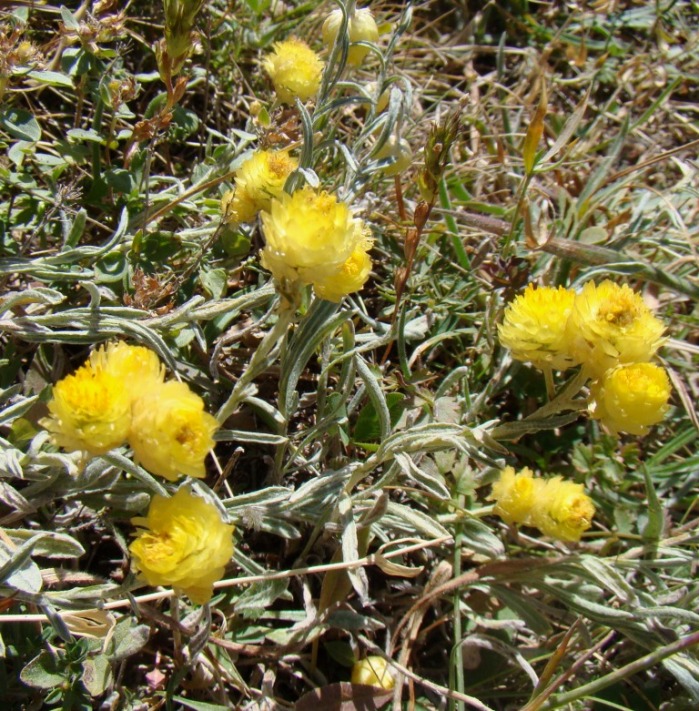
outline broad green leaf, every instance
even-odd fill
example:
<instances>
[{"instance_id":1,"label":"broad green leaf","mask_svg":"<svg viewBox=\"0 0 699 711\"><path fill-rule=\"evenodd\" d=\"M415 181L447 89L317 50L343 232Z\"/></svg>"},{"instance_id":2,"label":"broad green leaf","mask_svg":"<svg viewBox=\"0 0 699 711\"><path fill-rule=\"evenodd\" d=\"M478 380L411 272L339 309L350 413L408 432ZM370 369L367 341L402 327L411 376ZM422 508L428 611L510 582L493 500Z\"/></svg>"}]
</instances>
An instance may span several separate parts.
<instances>
[{"instance_id":1,"label":"broad green leaf","mask_svg":"<svg viewBox=\"0 0 699 711\"><path fill-rule=\"evenodd\" d=\"M103 654L83 661L83 671L81 680L86 689L91 696L99 696L107 689L112 682L112 675L111 666L108 658Z\"/></svg>"},{"instance_id":2,"label":"broad green leaf","mask_svg":"<svg viewBox=\"0 0 699 711\"><path fill-rule=\"evenodd\" d=\"M40 140L42 133L40 125L32 114L22 109L9 108L0 111L0 126L14 137L22 140L35 142Z\"/></svg>"},{"instance_id":3,"label":"broad green leaf","mask_svg":"<svg viewBox=\"0 0 699 711\"><path fill-rule=\"evenodd\" d=\"M53 71L43 71L35 70L28 73L29 77L42 83L54 86L59 86L72 89L74 85L72 79L65 74Z\"/></svg>"},{"instance_id":4,"label":"broad green leaf","mask_svg":"<svg viewBox=\"0 0 699 711\"><path fill-rule=\"evenodd\" d=\"M382 427L379 412L376 408L373 401L369 400L359 412L353 432L353 441L361 447L366 443L375 443L380 441L382 436ZM405 397L400 393L395 392L386 394L385 399L389 414L390 430L397 423L404 409Z\"/></svg>"},{"instance_id":5,"label":"broad green leaf","mask_svg":"<svg viewBox=\"0 0 699 711\"><path fill-rule=\"evenodd\" d=\"M112 647L109 656L112 661L119 661L128 657L139 651L148 641L150 634L150 628L146 625L134 624L131 618L122 618L115 627L112 639Z\"/></svg>"},{"instance_id":6,"label":"broad green leaf","mask_svg":"<svg viewBox=\"0 0 699 711\"><path fill-rule=\"evenodd\" d=\"M58 686L64 682L66 678L63 668L56 657L43 650L38 656L33 659L24 667L20 673L20 680L29 686L40 689L51 689Z\"/></svg>"}]
</instances>

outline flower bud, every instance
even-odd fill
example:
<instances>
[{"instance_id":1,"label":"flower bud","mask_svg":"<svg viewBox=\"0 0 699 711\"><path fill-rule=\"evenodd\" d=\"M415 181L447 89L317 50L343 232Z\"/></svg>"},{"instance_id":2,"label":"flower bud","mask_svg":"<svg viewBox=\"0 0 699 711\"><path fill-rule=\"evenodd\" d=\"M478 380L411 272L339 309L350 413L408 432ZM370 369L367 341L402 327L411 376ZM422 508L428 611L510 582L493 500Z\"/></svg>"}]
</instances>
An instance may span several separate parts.
<instances>
[{"instance_id":1,"label":"flower bud","mask_svg":"<svg viewBox=\"0 0 699 711\"><path fill-rule=\"evenodd\" d=\"M413 164L413 152L408 142L404 139L399 139L395 136L391 136L374 156L377 159L392 159L392 162L388 164L381 169L384 175L389 176L395 176L407 170Z\"/></svg>"},{"instance_id":2,"label":"flower bud","mask_svg":"<svg viewBox=\"0 0 699 711\"><path fill-rule=\"evenodd\" d=\"M349 17L348 26L348 34L350 43L361 42L368 42L375 43L379 37L379 30L370 9L355 9L354 14ZM337 41L343 18L342 11L338 8L330 13L323 24L322 33L324 44L331 50ZM360 66L370 50L367 46L355 45L349 48L347 58L347 64L355 67Z\"/></svg>"},{"instance_id":3,"label":"flower bud","mask_svg":"<svg viewBox=\"0 0 699 711\"><path fill-rule=\"evenodd\" d=\"M370 656L362 660L357 661L352 667L351 682L355 684L369 685L388 690L394 689L395 681L390 671L388 663L383 657L377 656Z\"/></svg>"}]
</instances>

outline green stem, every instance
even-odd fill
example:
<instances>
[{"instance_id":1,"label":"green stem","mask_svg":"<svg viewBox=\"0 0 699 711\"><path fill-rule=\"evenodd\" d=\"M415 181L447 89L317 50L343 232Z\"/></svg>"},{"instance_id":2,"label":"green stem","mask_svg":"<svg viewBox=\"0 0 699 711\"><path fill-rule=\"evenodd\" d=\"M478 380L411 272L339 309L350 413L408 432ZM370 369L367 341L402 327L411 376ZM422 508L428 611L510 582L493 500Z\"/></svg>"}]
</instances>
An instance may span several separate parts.
<instances>
[{"instance_id":1,"label":"green stem","mask_svg":"<svg viewBox=\"0 0 699 711\"><path fill-rule=\"evenodd\" d=\"M96 183L101 180L101 157L100 155L101 147L99 143L96 142L92 144L92 166L93 182ZM98 97L95 103L95 109L92 123L92 127L96 132L100 132L104 108L104 104L101 98Z\"/></svg>"},{"instance_id":2,"label":"green stem","mask_svg":"<svg viewBox=\"0 0 699 711\"><path fill-rule=\"evenodd\" d=\"M453 607L454 645L452 653L449 674L449 686L453 689L455 684L456 691L460 694L464 693L465 682L464 677L462 637L461 598L460 589L455 589L452 602ZM453 563L453 577L458 578L461 574L461 554L463 533L462 518L455 526L455 539ZM458 491L461 478L456 482L457 496L456 504L461 511L465 508L466 498L464 494ZM449 711L464 711L465 705L463 701L449 698Z\"/></svg>"},{"instance_id":3,"label":"green stem","mask_svg":"<svg viewBox=\"0 0 699 711\"><path fill-rule=\"evenodd\" d=\"M221 407L216 416L220 424L224 422L250 394L250 388L252 381L268 367L277 355L280 346L295 315L295 309L293 305L283 300L280 306L277 322L265 336L259 345L246 369L236 383L228 399Z\"/></svg>"}]
</instances>

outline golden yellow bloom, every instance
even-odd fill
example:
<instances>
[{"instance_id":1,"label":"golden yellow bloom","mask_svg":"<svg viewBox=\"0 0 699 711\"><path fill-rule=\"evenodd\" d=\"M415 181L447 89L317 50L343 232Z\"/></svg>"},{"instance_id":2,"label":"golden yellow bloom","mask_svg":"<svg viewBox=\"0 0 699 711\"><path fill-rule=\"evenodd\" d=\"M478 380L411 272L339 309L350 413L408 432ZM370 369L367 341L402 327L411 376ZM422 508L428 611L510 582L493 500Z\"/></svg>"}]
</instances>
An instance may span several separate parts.
<instances>
[{"instance_id":1,"label":"golden yellow bloom","mask_svg":"<svg viewBox=\"0 0 699 711\"><path fill-rule=\"evenodd\" d=\"M304 42L295 38L273 44L274 51L268 55L263 62L263 67L270 77L279 100L284 103L293 104L296 97L305 102L316 95L320 87L324 63L312 49Z\"/></svg>"},{"instance_id":2,"label":"golden yellow bloom","mask_svg":"<svg viewBox=\"0 0 699 711\"><path fill-rule=\"evenodd\" d=\"M278 281L299 282L305 284L320 284L323 291L329 279L337 277L357 249L366 249L369 242L368 232L362 221L353 217L350 209L333 195L306 187L290 195L283 193L279 199L273 200L269 211L261 213L262 226L266 244L261 255L262 265L271 272ZM360 275L366 266L361 257L355 257L358 266L347 265L348 272L356 271Z\"/></svg>"},{"instance_id":3,"label":"golden yellow bloom","mask_svg":"<svg viewBox=\"0 0 699 711\"><path fill-rule=\"evenodd\" d=\"M242 163L235 176L235 189L228 192L222 197L221 208L225 222L238 224L252 221L261 210L269 210L272 199L280 196L283 191L286 180L293 170L297 169L298 161L290 156L288 151L259 150Z\"/></svg>"},{"instance_id":4,"label":"golden yellow bloom","mask_svg":"<svg viewBox=\"0 0 699 711\"><path fill-rule=\"evenodd\" d=\"M351 675L351 683L374 686L387 690L393 689L395 685L395 680L390 671L389 665L383 657L377 656L368 656L367 658L358 661L353 665Z\"/></svg>"},{"instance_id":5,"label":"golden yellow bloom","mask_svg":"<svg viewBox=\"0 0 699 711\"><path fill-rule=\"evenodd\" d=\"M124 388L132 398L139 396L151 387L161 385L165 376L165 370L156 353L150 349L142 346L131 346L122 341L108 343L90 354L90 363L93 369L102 369L124 384Z\"/></svg>"},{"instance_id":6,"label":"golden yellow bloom","mask_svg":"<svg viewBox=\"0 0 699 711\"><path fill-rule=\"evenodd\" d=\"M369 246L362 245L353 252L336 274L328 275L323 279L313 282L313 288L318 296L329 301L338 302L346 295L360 290L367 280L371 270L372 263L367 251Z\"/></svg>"},{"instance_id":7,"label":"golden yellow bloom","mask_svg":"<svg viewBox=\"0 0 699 711\"><path fill-rule=\"evenodd\" d=\"M202 498L193 494L188 488L182 488L173 496L168 498L157 495L153 497L146 517L132 518L132 523L141 529L129 548L134 558L134 564L143 579L151 586L169 586L188 595L192 601L201 604L208 602L213 594L213 583L222 578L226 566L233 554L233 526L225 523L216 507Z\"/></svg>"},{"instance_id":8,"label":"golden yellow bloom","mask_svg":"<svg viewBox=\"0 0 699 711\"><path fill-rule=\"evenodd\" d=\"M608 280L597 286L592 282L586 283L580 293L576 295L572 310L566 328L567 347L578 362L582 362L591 374L599 378L609 369L618 365L649 361L663 343L664 326L651 312L640 295L636 293L626 284L620 285Z\"/></svg>"},{"instance_id":9,"label":"golden yellow bloom","mask_svg":"<svg viewBox=\"0 0 699 711\"><path fill-rule=\"evenodd\" d=\"M582 533L590 527L595 512L595 508L590 498L585 494L583 485L564 480L560 475L547 480L535 500L530 519L532 525L546 535L559 540L568 541L579 541Z\"/></svg>"},{"instance_id":10,"label":"golden yellow bloom","mask_svg":"<svg viewBox=\"0 0 699 711\"><path fill-rule=\"evenodd\" d=\"M566 324L572 309L575 296L574 292L560 287L537 287L533 284L529 284L523 293L507 306L502 324L498 328L500 342L512 351L512 356L518 360L529 362L540 368L547 365L556 369L563 370L576 364L567 347Z\"/></svg>"},{"instance_id":11,"label":"golden yellow bloom","mask_svg":"<svg viewBox=\"0 0 699 711\"><path fill-rule=\"evenodd\" d=\"M215 418L204 411L204 404L201 398L190 390L185 383L169 381L151 390L144 396L134 401L132 426L129 438L136 460L148 471L174 481L184 475L201 478L205 476L204 458L214 445L213 435L219 426Z\"/></svg>"},{"instance_id":12,"label":"golden yellow bloom","mask_svg":"<svg viewBox=\"0 0 699 711\"><path fill-rule=\"evenodd\" d=\"M499 478L492 486L492 492L488 499L496 501L494 512L502 518L505 522L531 525L531 512L537 498L545 483L543 479L535 478L532 471L527 467L516 473L512 466L507 466L502 471Z\"/></svg>"},{"instance_id":13,"label":"golden yellow bloom","mask_svg":"<svg viewBox=\"0 0 699 711\"><path fill-rule=\"evenodd\" d=\"M371 11L366 8L355 10L354 14L349 17L348 26L349 41L353 43L358 42L365 42L376 43L379 37L379 31ZM334 10L327 16L322 28L323 43L331 50L336 43L343 17L342 12L339 8ZM370 50L368 46L356 45L351 45L348 51L347 64L351 66L360 66Z\"/></svg>"},{"instance_id":14,"label":"golden yellow bloom","mask_svg":"<svg viewBox=\"0 0 699 711\"><path fill-rule=\"evenodd\" d=\"M491 494L487 499L497 501L493 511L507 522L538 528L544 534L560 540L569 541L578 541L582 533L590 527L595 510L591 500L584 492L582 484L566 481L559 476L548 479L535 477L530 469L526 468L516 473L512 467L506 467L493 485Z\"/></svg>"},{"instance_id":15,"label":"golden yellow bloom","mask_svg":"<svg viewBox=\"0 0 699 711\"><path fill-rule=\"evenodd\" d=\"M612 433L625 432L637 435L645 435L651 426L661 421L666 413L671 390L668 375L664 369L652 363L636 363L611 369L602 378L591 385L592 415L595 419L599 419Z\"/></svg>"},{"instance_id":16,"label":"golden yellow bloom","mask_svg":"<svg viewBox=\"0 0 699 711\"><path fill-rule=\"evenodd\" d=\"M54 385L51 399L48 404L50 416L41 420L40 424L50 432L52 442L68 451L84 451L94 455L101 455L125 443L131 424L131 400L128 388L122 380L114 376L99 366L95 367L89 362Z\"/></svg>"}]
</instances>

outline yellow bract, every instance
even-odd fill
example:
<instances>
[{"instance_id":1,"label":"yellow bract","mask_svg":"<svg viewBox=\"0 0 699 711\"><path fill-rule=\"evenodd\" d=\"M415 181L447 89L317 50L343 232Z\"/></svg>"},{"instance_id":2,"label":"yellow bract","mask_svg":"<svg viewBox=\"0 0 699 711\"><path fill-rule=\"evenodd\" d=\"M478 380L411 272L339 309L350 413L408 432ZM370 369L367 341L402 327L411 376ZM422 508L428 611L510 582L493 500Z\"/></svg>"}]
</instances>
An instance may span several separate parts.
<instances>
[{"instance_id":1,"label":"yellow bract","mask_svg":"<svg viewBox=\"0 0 699 711\"><path fill-rule=\"evenodd\" d=\"M195 495L188 488L181 488L171 499L155 495L152 500L147 516L132 519L133 523L141 529L129 548L134 558L134 564L143 579L151 586L165 585L187 594L192 601L202 604L210 600L213 593L213 583L220 579L233 553L233 526L225 523L216 507Z\"/></svg>"},{"instance_id":2,"label":"yellow bract","mask_svg":"<svg viewBox=\"0 0 699 711\"><path fill-rule=\"evenodd\" d=\"M499 478L493 485L491 494L488 499L497 501L493 511L508 523L514 523L538 528L544 534L557 539L567 541L578 541L582 533L590 527L595 510L591 500L584 492L582 484L566 481L560 475L549 479L538 478L526 467L517 474L512 467L506 467L501 473Z\"/></svg>"},{"instance_id":3,"label":"yellow bract","mask_svg":"<svg viewBox=\"0 0 699 711\"><path fill-rule=\"evenodd\" d=\"M562 370L575 365L575 361L569 352L566 334L566 326L575 298L575 293L562 287L537 287L533 284L529 284L524 293L519 296L506 308L503 322L498 328L499 337L502 344L511 350L515 359L533 363L536 367L548 366Z\"/></svg>"},{"instance_id":4,"label":"yellow bract","mask_svg":"<svg viewBox=\"0 0 699 711\"><path fill-rule=\"evenodd\" d=\"M122 381L103 369L89 363L79 368L75 373L64 378L53 387L53 395L48 404L50 415L39 422L51 433L51 440L57 445L68 451L84 451L94 455L101 455L125 443L131 423L131 398Z\"/></svg>"},{"instance_id":5,"label":"yellow bract","mask_svg":"<svg viewBox=\"0 0 699 711\"><path fill-rule=\"evenodd\" d=\"M352 668L351 679L351 684L360 684L373 686L388 690L394 689L395 684L395 680L390 671L389 665L383 657L377 656L369 656L364 659L355 662Z\"/></svg>"},{"instance_id":6,"label":"yellow bract","mask_svg":"<svg viewBox=\"0 0 699 711\"><path fill-rule=\"evenodd\" d=\"M368 8L358 9L349 17L348 26L349 41L353 43L363 41L375 43L379 37L379 30L371 12ZM335 45L340 29L343 17L342 12L338 7L330 13L323 24L322 33L324 43L330 50ZM360 66L371 48L360 45L354 45L349 47L347 58L347 64L351 66Z\"/></svg>"},{"instance_id":7,"label":"yellow bract","mask_svg":"<svg viewBox=\"0 0 699 711\"><path fill-rule=\"evenodd\" d=\"M333 195L306 187L290 195L283 193L278 200L273 200L269 211L260 213L266 245L261 254L262 265L271 271L278 283L317 284L321 292L334 300L362 286L369 272L367 250L371 243L367 229L361 220L354 218L348 207Z\"/></svg>"},{"instance_id":8,"label":"yellow bract","mask_svg":"<svg viewBox=\"0 0 699 711\"><path fill-rule=\"evenodd\" d=\"M268 210L272 199L280 196L283 191L286 180L291 173L298 165L298 161L290 156L288 151L259 150L242 163L235 176L235 188L224 195L221 202L221 209L224 221L237 224L252 221L261 210Z\"/></svg>"},{"instance_id":9,"label":"yellow bract","mask_svg":"<svg viewBox=\"0 0 699 711\"><path fill-rule=\"evenodd\" d=\"M598 419L614 433L625 432L637 435L642 435L648 432L649 427L661 421L667 411L670 394L670 382L665 369L650 363L638 363L619 367L607 372L604 377L591 385L592 417Z\"/></svg>"},{"instance_id":10,"label":"yellow bract","mask_svg":"<svg viewBox=\"0 0 699 711\"><path fill-rule=\"evenodd\" d=\"M324 63L312 49L304 42L294 38L273 44L274 51L263 60L263 67L270 77L279 100L284 103L293 104L296 97L305 102L316 95L320 87Z\"/></svg>"},{"instance_id":11,"label":"yellow bract","mask_svg":"<svg viewBox=\"0 0 699 711\"><path fill-rule=\"evenodd\" d=\"M150 472L174 481L183 475L201 478L205 476L205 457L214 445L213 435L218 427L216 419L204 411L204 404L201 398L190 390L186 384L171 380L133 402L133 419L129 442L139 463Z\"/></svg>"},{"instance_id":12,"label":"yellow bract","mask_svg":"<svg viewBox=\"0 0 699 711\"><path fill-rule=\"evenodd\" d=\"M649 361L663 342L664 326L651 312L643 301L642 297L626 285L620 285L607 280L598 285L588 281L576 297L566 327L567 348L578 363L582 362L593 377L600 377L609 369L621 364Z\"/></svg>"}]
</instances>

